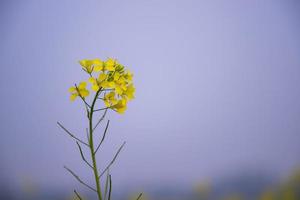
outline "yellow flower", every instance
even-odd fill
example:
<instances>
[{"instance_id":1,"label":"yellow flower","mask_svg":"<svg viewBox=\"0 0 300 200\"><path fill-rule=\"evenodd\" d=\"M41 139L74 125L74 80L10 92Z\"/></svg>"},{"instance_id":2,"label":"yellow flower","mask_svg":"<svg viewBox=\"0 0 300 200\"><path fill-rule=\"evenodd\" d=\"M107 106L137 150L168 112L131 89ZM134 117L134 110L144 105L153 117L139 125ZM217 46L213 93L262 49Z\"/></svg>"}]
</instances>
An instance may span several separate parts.
<instances>
[{"instance_id":1,"label":"yellow flower","mask_svg":"<svg viewBox=\"0 0 300 200\"><path fill-rule=\"evenodd\" d=\"M108 80L108 75L104 73L100 73L97 79L93 77L89 78L89 80L92 84L92 88L96 93L100 88L101 86L104 89L110 89L115 87L115 83L112 81L108 81L107 78Z\"/></svg>"},{"instance_id":2,"label":"yellow flower","mask_svg":"<svg viewBox=\"0 0 300 200\"><path fill-rule=\"evenodd\" d=\"M71 92L70 100L73 101L79 96L83 98L87 97L89 95L89 91L86 88L87 83L86 82L82 82L78 85L80 86L70 87L69 90L70 94Z\"/></svg>"},{"instance_id":3,"label":"yellow flower","mask_svg":"<svg viewBox=\"0 0 300 200\"><path fill-rule=\"evenodd\" d=\"M80 65L83 67L83 71L84 70L88 73L90 73L88 74L92 73L93 69L92 67L93 65L93 61L91 60L84 59L79 61Z\"/></svg>"},{"instance_id":4,"label":"yellow flower","mask_svg":"<svg viewBox=\"0 0 300 200\"><path fill-rule=\"evenodd\" d=\"M131 82L132 82L133 74L128 70L127 69L124 76L126 80L128 83Z\"/></svg>"},{"instance_id":5,"label":"yellow flower","mask_svg":"<svg viewBox=\"0 0 300 200\"><path fill-rule=\"evenodd\" d=\"M115 92L111 92L107 94L104 96L104 102L107 107L109 107L117 103L117 100L115 96Z\"/></svg>"},{"instance_id":6,"label":"yellow flower","mask_svg":"<svg viewBox=\"0 0 300 200\"><path fill-rule=\"evenodd\" d=\"M112 81L103 81L101 84L101 86L105 89L110 89L115 88L115 83Z\"/></svg>"},{"instance_id":7,"label":"yellow flower","mask_svg":"<svg viewBox=\"0 0 300 200\"><path fill-rule=\"evenodd\" d=\"M93 65L94 69L92 69L96 72L98 72L104 70L104 66L103 61L102 61L99 59L94 59L93 61Z\"/></svg>"},{"instance_id":8,"label":"yellow flower","mask_svg":"<svg viewBox=\"0 0 300 200\"><path fill-rule=\"evenodd\" d=\"M107 81L105 81L107 78L107 74L101 73L100 73L97 79L93 77L90 77L89 80L90 81L92 85L92 89L96 92L101 88L99 87L103 87L104 89L103 84L105 82Z\"/></svg>"},{"instance_id":9,"label":"yellow flower","mask_svg":"<svg viewBox=\"0 0 300 200\"><path fill-rule=\"evenodd\" d=\"M86 71L90 76L89 81L91 84L91 89L99 94L98 98L103 100L106 107L110 108L114 110L119 113L124 113L127 107L127 102L133 99L135 92L135 88L133 84L133 74L115 59L109 58L104 61L97 58L95 59L84 59L79 61L79 62L85 72ZM71 96L71 100L74 101L78 95L83 98L89 95L89 91L86 88L87 83L83 82L76 86L70 88ZM93 72L99 72L96 76Z\"/></svg>"},{"instance_id":10,"label":"yellow flower","mask_svg":"<svg viewBox=\"0 0 300 200\"><path fill-rule=\"evenodd\" d=\"M107 74L102 73L100 74L99 75L98 80L101 82L107 79Z\"/></svg>"},{"instance_id":11,"label":"yellow flower","mask_svg":"<svg viewBox=\"0 0 300 200\"><path fill-rule=\"evenodd\" d=\"M122 95L126 90L127 89L126 84L116 84L115 87L115 91L118 95Z\"/></svg>"},{"instance_id":12,"label":"yellow flower","mask_svg":"<svg viewBox=\"0 0 300 200\"><path fill-rule=\"evenodd\" d=\"M125 98L129 99L127 100L131 100L134 98L135 90L135 89L133 85L134 84L130 84L127 88L125 92L124 93Z\"/></svg>"},{"instance_id":13,"label":"yellow flower","mask_svg":"<svg viewBox=\"0 0 300 200\"><path fill-rule=\"evenodd\" d=\"M115 104L112 108L116 111L121 114L125 112L127 108L127 101L125 99L121 99L119 100L118 100L117 104Z\"/></svg>"},{"instance_id":14,"label":"yellow flower","mask_svg":"<svg viewBox=\"0 0 300 200\"><path fill-rule=\"evenodd\" d=\"M117 63L117 61L115 59L109 58L105 61L105 70L110 71L114 71L115 70L115 66Z\"/></svg>"},{"instance_id":15,"label":"yellow flower","mask_svg":"<svg viewBox=\"0 0 300 200\"><path fill-rule=\"evenodd\" d=\"M123 73L121 76L121 74L117 72L114 74L115 90L118 95L122 95L126 90L127 89L126 80L123 75Z\"/></svg>"},{"instance_id":16,"label":"yellow flower","mask_svg":"<svg viewBox=\"0 0 300 200\"><path fill-rule=\"evenodd\" d=\"M84 59L79 61L80 64L87 73L91 74L93 72L99 72L99 71L103 70L103 61L102 61L99 59L87 60L89 59Z\"/></svg>"},{"instance_id":17,"label":"yellow flower","mask_svg":"<svg viewBox=\"0 0 300 200\"><path fill-rule=\"evenodd\" d=\"M89 80L92 85L92 90L96 92L97 92L100 88L98 84L97 79L93 77L90 77Z\"/></svg>"}]
</instances>

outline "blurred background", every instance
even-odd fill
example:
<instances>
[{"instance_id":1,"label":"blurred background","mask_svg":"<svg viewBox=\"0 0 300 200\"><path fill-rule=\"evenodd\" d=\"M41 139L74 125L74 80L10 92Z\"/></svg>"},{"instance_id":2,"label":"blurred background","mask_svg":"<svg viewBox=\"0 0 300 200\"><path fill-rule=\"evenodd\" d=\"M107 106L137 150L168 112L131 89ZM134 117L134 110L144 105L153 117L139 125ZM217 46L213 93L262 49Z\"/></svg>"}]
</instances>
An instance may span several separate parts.
<instances>
[{"instance_id":1,"label":"blurred background","mask_svg":"<svg viewBox=\"0 0 300 200\"><path fill-rule=\"evenodd\" d=\"M114 57L133 71L137 98L129 104L127 112L122 116L110 111L108 117L111 121L107 139L97 157L102 170L110 160L121 143L128 142L111 170L113 182L113 199L133 199L140 192L144 193L143 199L155 200L254 199L269 200L273 199L300 200L300 182L300 77L300 2L296 0L256 0L246 1L232 0L228 1L174 0L59 0L48 1L42 0L0 0L0 40L1 76L0 83L1 107L0 118L1 128L0 151L0 199L24 200L66 200L74 198L73 189L77 190L87 199L95 199L94 195L80 185L62 166L66 165L76 171L85 181L93 183L92 174L82 161L75 142L55 124L59 121L81 138L85 138L86 121L83 106L80 101L70 102L68 88L75 83L87 78L77 61L81 59ZM99 129L99 139L103 130Z\"/></svg>"}]
</instances>

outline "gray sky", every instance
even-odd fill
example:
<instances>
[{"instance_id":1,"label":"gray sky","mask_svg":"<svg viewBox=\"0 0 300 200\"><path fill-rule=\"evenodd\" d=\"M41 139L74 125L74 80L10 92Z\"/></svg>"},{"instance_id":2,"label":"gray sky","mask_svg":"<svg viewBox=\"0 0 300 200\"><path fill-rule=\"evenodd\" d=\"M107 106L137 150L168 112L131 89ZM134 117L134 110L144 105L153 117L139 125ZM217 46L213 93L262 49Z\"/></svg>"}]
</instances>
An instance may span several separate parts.
<instances>
[{"instance_id":1,"label":"gray sky","mask_svg":"<svg viewBox=\"0 0 300 200\"><path fill-rule=\"evenodd\" d=\"M192 184L198 181L214 178L240 170L262 169L274 173L285 174L299 165L300 142L300 63L299 14L300 4L295 1L258 0L242 1L138 0L118 1L0 1L1 38L0 57L2 61L0 85L1 93L1 122L0 159L1 177L15 184L22 184L28 180L37 185L58 187L63 186L70 187L77 186L76 181L61 167L66 164L87 179L91 177L81 160L74 142L57 127L56 121L61 121L66 126L83 137L86 123L82 105L78 100L74 104L69 101L68 87L74 83L87 78L76 61L84 58L115 57L134 72L134 80L137 90L135 100L131 102L125 115L120 116L112 112L108 115L111 120L109 136L98 158L107 161L113 156L113 151L126 139L127 145L112 171L116 187L147 184L175 182L182 184Z\"/></svg>"}]
</instances>

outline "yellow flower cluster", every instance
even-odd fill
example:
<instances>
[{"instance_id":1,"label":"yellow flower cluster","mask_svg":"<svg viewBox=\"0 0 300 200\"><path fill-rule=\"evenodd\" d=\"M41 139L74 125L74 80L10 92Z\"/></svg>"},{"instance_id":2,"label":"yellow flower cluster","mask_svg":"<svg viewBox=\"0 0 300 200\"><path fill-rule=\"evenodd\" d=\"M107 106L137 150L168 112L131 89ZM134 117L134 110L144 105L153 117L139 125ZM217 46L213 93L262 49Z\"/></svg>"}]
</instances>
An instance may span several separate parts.
<instances>
[{"instance_id":1,"label":"yellow flower cluster","mask_svg":"<svg viewBox=\"0 0 300 200\"><path fill-rule=\"evenodd\" d=\"M85 59L80 61L79 62L85 72L89 74L90 78L88 79L91 84L91 89L96 92L97 96L103 94L103 98L98 97L103 100L106 107L110 108L118 112L118 113L122 113L126 110L128 101L134 98L135 89L132 81L133 75L129 70L125 70L125 67L119 63L115 59L109 58L105 61L98 59L89 60ZM79 96L84 100L90 93L86 88L87 84L86 82L81 82L78 86L72 87L69 90L71 94L70 100L73 101Z\"/></svg>"},{"instance_id":2,"label":"yellow flower cluster","mask_svg":"<svg viewBox=\"0 0 300 200\"><path fill-rule=\"evenodd\" d=\"M70 86L69 91L71 94L70 98L72 102L73 101L77 98L75 97L78 97L79 96L83 98L87 97L89 95L89 91L86 88L87 83L85 82L81 82L78 87L76 84L75 87L71 87Z\"/></svg>"}]
</instances>

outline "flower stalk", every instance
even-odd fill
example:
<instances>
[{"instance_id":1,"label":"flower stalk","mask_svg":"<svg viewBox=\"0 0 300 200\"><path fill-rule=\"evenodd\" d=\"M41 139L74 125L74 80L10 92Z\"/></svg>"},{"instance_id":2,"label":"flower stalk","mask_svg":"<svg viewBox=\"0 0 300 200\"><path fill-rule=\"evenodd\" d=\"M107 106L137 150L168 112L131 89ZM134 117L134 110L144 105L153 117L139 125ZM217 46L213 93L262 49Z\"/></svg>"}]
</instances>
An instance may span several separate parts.
<instances>
[{"instance_id":1,"label":"flower stalk","mask_svg":"<svg viewBox=\"0 0 300 200\"><path fill-rule=\"evenodd\" d=\"M127 108L127 102L134 98L135 89L132 82L133 75L114 59L109 58L105 61L101 61L100 59L88 60L82 60L79 62L83 70L88 74L91 85L91 91L87 89L87 82L80 82L69 89L71 101L74 101L78 96L84 104L86 111L86 115L88 119L88 127L86 130L87 138L87 142L81 139L63 126L60 122L56 123L72 138L76 141L82 160L92 169L95 183L95 188L84 181L73 171L69 168L65 166L64 168L79 182L86 187L97 194L98 200L111 200L112 194L112 179L109 170L124 146L125 141L120 147L111 161L103 170L102 172L99 172L97 163L96 154L105 139L109 124L109 120L108 120L100 142L97 146L95 145L94 136L95 129L104 119L108 110L110 109L119 113L124 113ZM103 111L103 115L94 126L93 122L94 120L94 114L99 111ZM80 146L83 145L89 149L91 164L84 155L84 149ZM106 172L107 174L104 189L104 196L102 192L101 178ZM93 96L91 104L88 103L87 98L93 90L96 94ZM104 108L96 108L97 101L103 101L105 106ZM78 192L74 190L75 195L79 200L83 199ZM142 194L140 194L137 199L141 198Z\"/></svg>"},{"instance_id":2,"label":"flower stalk","mask_svg":"<svg viewBox=\"0 0 300 200\"><path fill-rule=\"evenodd\" d=\"M97 92L95 96L92 104L90 109L89 116L89 142L90 150L93 166L94 176L96 184L96 189L98 197L99 200L102 200L102 196L100 184L100 179L97 177L99 177L97 168L97 164L95 154L94 148L93 133L93 119L94 107L98 96L101 90L101 87Z\"/></svg>"}]
</instances>

